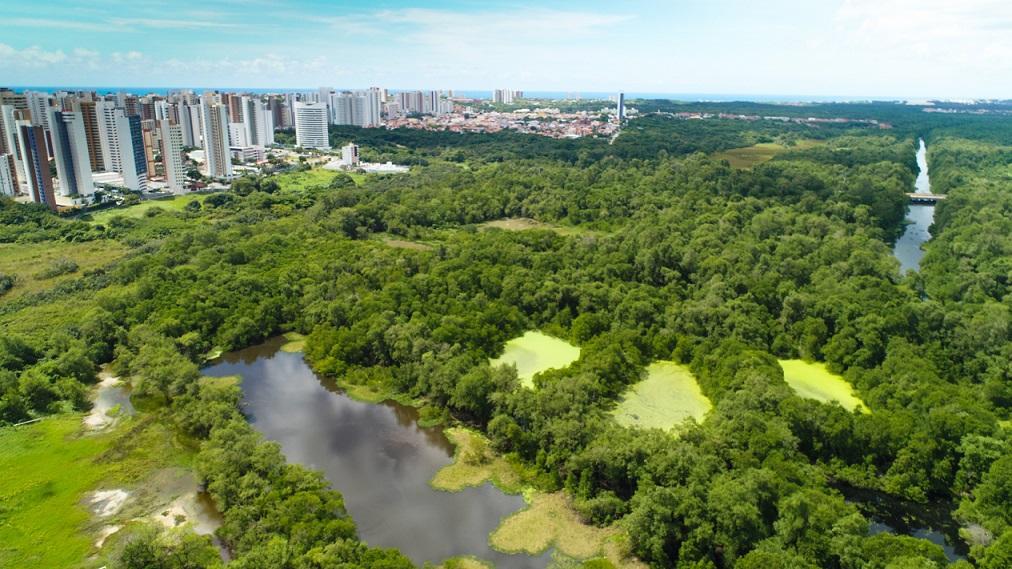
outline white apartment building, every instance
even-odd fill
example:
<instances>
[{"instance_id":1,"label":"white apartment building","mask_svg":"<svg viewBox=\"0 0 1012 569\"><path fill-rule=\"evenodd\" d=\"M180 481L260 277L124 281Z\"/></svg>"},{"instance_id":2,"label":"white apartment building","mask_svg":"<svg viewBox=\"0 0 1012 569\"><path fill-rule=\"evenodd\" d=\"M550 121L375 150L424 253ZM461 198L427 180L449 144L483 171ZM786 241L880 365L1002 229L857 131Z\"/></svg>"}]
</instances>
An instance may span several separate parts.
<instances>
[{"instance_id":1,"label":"white apartment building","mask_svg":"<svg viewBox=\"0 0 1012 569\"><path fill-rule=\"evenodd\" d=\"M12 170L13 158L13 154L0 154L0 196L4 196L11 197L15 195L17 190Z\"/></svg>"},{"instance_id":2,"label":"white apartment building","mask_svg":"<svg viewBox=\"0 0 1012 569\"><path fill-rule=\"evenodd\" d=\"M296 141L298 146L306 148L329 149L328 126L328 112L326 103L295 102Z\"/></svg>"},{"instance_id":3,"label":"white apartment building","mask_svg":"<svg viewBox=\"0 0 1012 569\"><path fill-rule=\"evenodd\" d=\"M162 119L159 124L161 131L161 155L166 184L174 194L181 194L186 192L185 180L185 172L183 160L183 126L178 124L174 125L167 119Z\"/></svg>"},{"instance_id":4,"label":"white apartment building","mask_svg":"<svg viewBox=\"0 0 1012 569\"><path fill-rule=\"evenodd\" d=\"M95 105L95 110L98 127L103 160L103 170L107 172L122 172L122 158L120 150L119 132L117 128L117 117L124 114L122 109L117 109L114 102L108 101L98 101Z\"/></svg>"},{"instance_id":5,"label":"white apartment building","mask_svg":"<svg viewBox=\"0 0 1012 569\"><path fill-rule=\"evenodd\" d=\"M353 143L351 143L341 148L342 154L341 164L343 167L350 168L356 166L360 163L359 147Z\"/></svg>"},{"instance_id":6,"label":"white apartment building","mask_svg":"<svg viewBox=\"0 0 1012 569\"><path fill-rule=\"evenodd\" d=\"M201 105L201 116L204 141L206 175L213 178L231 179L233 174L230 153L228 112L226 106L213 102L213 98L205 96L204 101Z\"/></svg>"},{"instance_id":7,"label":"white apartment building","mask_svg":"<svg viewBox=\"0 0 1012 569\"><path fill-rule=\"evenodd\" d=\"M49 108L47 121L50 126L50 135L54 159L59 180L59 193L63 196L91 196L94 192L90 155L88 149L83 117L79 112L64 112L54 108Z\"/></svg>"},{"instance_id":8,"label":"white apartment building","mask_svg":"<svg viewBox=\"0 0 1012 569\"><path fill-rule=\"evenodd\" d=\"M14 176L19 182L23 182L27 179L22 156L19 150L18 135L17 136L16 120L14 115L15 109L12 105L0 105L0 136L4 137L5 145L8 153L12 155L14 163Z\"/></svg>"}]
</instances>

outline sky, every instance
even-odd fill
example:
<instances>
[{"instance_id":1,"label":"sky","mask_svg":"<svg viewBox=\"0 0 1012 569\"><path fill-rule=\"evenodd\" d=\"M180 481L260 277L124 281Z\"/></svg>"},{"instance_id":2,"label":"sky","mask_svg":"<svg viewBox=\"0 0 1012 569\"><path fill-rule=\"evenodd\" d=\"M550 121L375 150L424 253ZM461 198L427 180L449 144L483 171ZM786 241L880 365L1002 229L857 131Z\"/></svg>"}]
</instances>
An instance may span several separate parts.
<instances>
[{"instance_id":1,"label":"sky","mask_svg":"<svg viewBox=\"0 0 1012 569\"><path fill-rule=\"evenodd\" d=\"M23 86L310 88L321 86L484 90L505 87L529 91L744 94L911 98L1012 98L1012 0L677 0L545 1L407 1L135 0L130 2L50 0L0 0L0 85Z\"/></svg>"}]
</instances>

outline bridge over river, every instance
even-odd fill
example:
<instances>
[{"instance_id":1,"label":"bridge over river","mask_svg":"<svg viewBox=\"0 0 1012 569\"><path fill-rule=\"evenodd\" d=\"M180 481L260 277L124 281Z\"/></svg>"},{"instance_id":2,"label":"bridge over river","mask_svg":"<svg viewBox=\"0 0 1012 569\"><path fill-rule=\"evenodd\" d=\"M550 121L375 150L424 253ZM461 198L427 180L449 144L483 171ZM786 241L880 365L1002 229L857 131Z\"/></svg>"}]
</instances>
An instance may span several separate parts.
<instances>
[{"instance_id":1,"label":"bridge over river","mask_svg":"<svg viewBox=\"0 0 1012 569\"><path fill-rule=\"evenodd\" d=\"M945 199L945 195L938 194L922 193L913 192L915 193L906 193L911 203L918 204L925 204L934 205L939 201Z\"/></svg>"}]
</instances>

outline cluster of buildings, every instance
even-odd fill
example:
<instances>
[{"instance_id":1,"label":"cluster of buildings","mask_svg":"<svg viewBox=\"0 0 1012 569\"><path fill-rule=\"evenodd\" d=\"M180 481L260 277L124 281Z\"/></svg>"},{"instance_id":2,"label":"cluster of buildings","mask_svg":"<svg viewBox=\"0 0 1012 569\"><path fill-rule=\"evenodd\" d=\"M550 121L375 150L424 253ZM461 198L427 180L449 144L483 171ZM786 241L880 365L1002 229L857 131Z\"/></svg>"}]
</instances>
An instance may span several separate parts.
<instances>
[{"instance_id":1,"label":"cluster of buildings","mask_svg":"<svg viewBox=\"0 0 1012 569\"><path fill-rule=\"evenodd\" d=\"M234 94L181 92L165 97L154 95L140 97L128 94L100 95L94 92L65 92L49 93L0 89L0 195L24 195L54 209L59 205L80 205L90 202L99 188L110 187L142 192L160 188L175 193L184 193L188 188L185 149L203 150L203 174L210 178L229 180L233 177L232 161L250 157L263 161L265 155L264 148L274 144L275 119L281 109L260 97ZM55 165L55 179L49 166L51 160Z\"/></svg>"},{"instance_id":2,"label":"cluster of buildings","mask_svg":"<svg viewBox=\"0 0 1012 569\"><path fill-rule=\"evenodd\" d=\"M874 119L862 119L838 117L825 118L819 117L797 117L770 115L759 115L701 112L679 112L675 113L659 112L657 114L667 115L684 120L698 120L715 119L753 121L762 120L784 122L814 126L820 124L859 124L871 126L876 126L881 129L892 129L892 124Z\"/></svg>"},{"instance_id":3,"label":"cluster of buildings","mask_svg":"<svg viewBox=\"0 0 1012 569\"><path fill-rule=\"evenodd\" d=\"M517 110L508 113L473 107L482 100L454 97L453 91L404 91L393 93L378 87L356 90L339 90L323 87L311 92L258 94L209 91L199 94L186 90L140 96L128 93L100 94L94 91L20 92L0 87L0 195L17 196L52 207L82 205L92 201L98 189L125 189L137 192L165 190L179 195L195 187L195 181L187 177L194 167L206 178L228 183L245 164L266 162L278 129L294 129L298 148L316 150L330 150L329 126L352 125L361 127L412 128L466 132L494 132L506 129L561 138L615 134L625 114L622 95L615 111L620 120L614 121L595 111L564 113L557 109ZM493 103L510 104L524 97L522 91L496 88L491 97ZM344 156L345 167L358 166L356 148L354 158ZM390 171L389 165L371 165L382 171Z\"/></svg>"},{"instance_id":4,"label":"cluster of buildings","mask_svg":"<svg viewBox=\"0 0 1012 569\"><path fill-rule=\"evenodd\" d=\"M620 125L617 121L605 117L616 114L590 111L563 112L556 108L539 108L537 109L520 109L506 112L494 111L475 113L466 111L441 115L391 118L386 121L386 128L408 128L430 130L441 130L455 132L475 132L488 133L508 130L557 138L578 138L588 136L610 137L618 132Z\"/></svg>"}]
</instances>

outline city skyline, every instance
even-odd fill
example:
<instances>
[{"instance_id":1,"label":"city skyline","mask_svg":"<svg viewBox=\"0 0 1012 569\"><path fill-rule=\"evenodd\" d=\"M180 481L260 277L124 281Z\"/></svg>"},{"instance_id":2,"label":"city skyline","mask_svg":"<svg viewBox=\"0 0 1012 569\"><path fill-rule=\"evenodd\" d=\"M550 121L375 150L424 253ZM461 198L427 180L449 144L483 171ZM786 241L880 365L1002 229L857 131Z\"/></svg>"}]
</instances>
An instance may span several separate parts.
<instances>
[{"instance_id":1,"label":"city skyline","mask_svg":"<svg viewBox=\"0 0 1012 569\"><path fill-rule=\"evenodd\" d=\"M720 94L856 98L1009 98L1012 88L1012 5L994 0L971 0L954 5L936 0L846 0L802 4L780 0L756 6L735 1L654 3L554 2L551 7L503 2L490 3L382 1L363 8L351 3L292 2L281 8L266 2L173 3L170 13L159 2L126 6L101 0L87 5L61 0L42 5L0 4L0 20L8 24L0 44L0 84L15 86L173 87L202 86L242 89L301 89L319 85L389 85L392 89L451 88L462 91L488 90L510 84L525 91Z\"/></svg>"}]
</instances>

